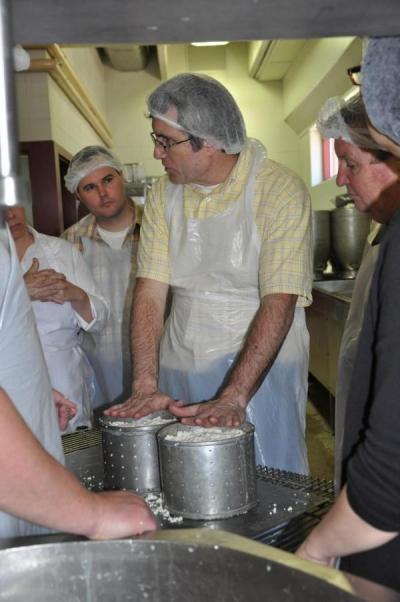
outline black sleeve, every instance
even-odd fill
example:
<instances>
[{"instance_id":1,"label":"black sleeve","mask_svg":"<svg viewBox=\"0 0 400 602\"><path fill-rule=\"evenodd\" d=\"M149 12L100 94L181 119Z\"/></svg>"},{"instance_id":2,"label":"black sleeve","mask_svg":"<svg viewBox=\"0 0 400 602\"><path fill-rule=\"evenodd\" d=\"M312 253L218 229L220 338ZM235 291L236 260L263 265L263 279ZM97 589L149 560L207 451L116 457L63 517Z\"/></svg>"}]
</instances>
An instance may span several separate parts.
<instances>
[{"instance_id":1,"label":"black sleeve","mask_svg":"<svg viewBox=\"0 0 400 602\"><path fill-rule=\"evenodd\" d=\"M387 233L387 237L383 243L373 284L374 293L371 288L372 310L366 313L366 318L375 320L370 350L364 350L372 356L372 372L369 376L361 373L354 375L357 378L370 380L370 396L364 412L364 433L348 466L348 496L351 507L360 517L373 526L384 531L400 531L400 219L396 213L396 219ZM351 405L351 396L347 401Z\"/></svg>"}]
</instances>

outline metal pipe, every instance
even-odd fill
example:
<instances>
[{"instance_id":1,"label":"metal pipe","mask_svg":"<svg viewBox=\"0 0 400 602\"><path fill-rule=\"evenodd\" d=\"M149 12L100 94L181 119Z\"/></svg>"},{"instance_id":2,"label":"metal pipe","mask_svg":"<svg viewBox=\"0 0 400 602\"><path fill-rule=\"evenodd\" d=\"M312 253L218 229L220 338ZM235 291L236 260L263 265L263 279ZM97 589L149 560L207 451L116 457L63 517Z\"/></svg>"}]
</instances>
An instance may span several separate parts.
<instances>
[{"instance_id":1,"label":"metal pipe","mask_svg":"<svg viewBox=\"0 0 400 602\"><path fill-rule=\"evenodd\" d=\"M9 0L0 0L0 206L10 206L27 202L27 188L18 174L18 141L16 121L15 96L15 87L12 48L10 34L12 30L10 4Z\"/></svg>"}]
</instances>

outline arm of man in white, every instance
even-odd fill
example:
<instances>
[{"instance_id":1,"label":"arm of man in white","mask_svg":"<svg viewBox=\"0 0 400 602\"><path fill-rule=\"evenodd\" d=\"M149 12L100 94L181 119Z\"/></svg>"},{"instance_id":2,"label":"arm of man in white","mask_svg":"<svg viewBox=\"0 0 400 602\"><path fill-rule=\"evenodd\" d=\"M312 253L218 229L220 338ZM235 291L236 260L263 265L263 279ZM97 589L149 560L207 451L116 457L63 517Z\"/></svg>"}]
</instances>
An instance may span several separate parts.
<instances>
[{"instance_id":1,"label":"arm of man in white","mask_svg":"<svg viewBox=\"0 0 400 602\"><path fill-rule=\"evenodd\" d=\"M297 299L296 295L276 293L264 296L247 334L237 361L231 373L226 386L218 398L204 403L184 406L182 401L172 404L169 409L173 413L182 419L182 423L204 426L237 426L244 421L246 407L254 393L272 365L292 323Z\"/></svg>"},{"instance_id":2,"label":"arm of man in white","mask_svg":"<svg viewBox=\"0 0 400 602\"><path fill-rule=\"evenodd\" d=\"M0 509L21 518L56 530L83 535L93 539L103 539L123 537L154 529L156 524L152 514L142 498L127 491L98 493L91 492L81 485L77 478L46 452L28 428L4 391L0 388L0 469L1 473L0 496Z\"/></svg>"},{"instance_id":3,"label":"arm of man in white","mask_svg":"<svg viewBox=\"0 0 400 602\"><path fill-rule=\"evenodd\" d=\"M399 533L382 531L372 526L357 515L352 509L348 500L346 487L344 487L334 505L319 524L314 529L296 552L298 556L317 563L329 566L334 566L336 558L369 550L385 544L392 540Z\"/></svg>"},{"instance_id":4,"label":"arm of man in white","mask_svg":"<svg viewBox=\"0 0 400 602\"><path fill-rule=\"evenodd\" d=\"M133 377L132 396L125 402L114 406L105 412L106 415L139 418L162 409L166 409L173 400L168 396L161 393L157 387L159 363L159 350L160 340L164 324L164 318L168 288L167 284L155 280L144 278L138 278L135 285L132 307L132 323L131 327L133 366Z\"/></svg>"}]
</instances>

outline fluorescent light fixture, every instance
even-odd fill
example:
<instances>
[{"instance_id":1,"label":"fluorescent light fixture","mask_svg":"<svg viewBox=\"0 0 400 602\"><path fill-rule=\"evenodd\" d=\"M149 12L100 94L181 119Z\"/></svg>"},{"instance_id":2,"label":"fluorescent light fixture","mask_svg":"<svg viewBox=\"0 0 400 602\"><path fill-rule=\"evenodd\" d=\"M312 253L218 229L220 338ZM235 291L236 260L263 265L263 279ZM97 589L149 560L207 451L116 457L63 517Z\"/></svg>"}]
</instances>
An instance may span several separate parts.
<instances>
[{"instance_id":1,"label":"fluorescent light fixture","mask_svg":"<svg viewBox=\"0 0 400 602\"><path fill-rule=\"evenodd\" d=\"M208 42L192 42L191 45L199 47L204 46L221 46L229 44L229 42L227 41L210 41Z\"/></svg>"}]
</instances>

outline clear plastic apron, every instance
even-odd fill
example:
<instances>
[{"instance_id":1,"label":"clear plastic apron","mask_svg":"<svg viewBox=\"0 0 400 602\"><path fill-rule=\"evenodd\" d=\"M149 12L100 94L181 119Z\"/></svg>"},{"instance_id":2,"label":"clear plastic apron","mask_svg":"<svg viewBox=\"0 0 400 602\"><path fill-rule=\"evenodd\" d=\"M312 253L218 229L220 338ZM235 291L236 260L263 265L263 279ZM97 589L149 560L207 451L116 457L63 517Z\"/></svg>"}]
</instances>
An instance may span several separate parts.
<instances>
[{"instance_id":1,"label":"clear plastic apron","mask_svg":"<svg viewBox=\"0 0 400 602\"><path fill-rule=\"evenodd\" d=\"M94 408L106 403L115 403L125 400L130 396L132 386L130 348L130 328L129 319L135 276L131 270L132 256L137 252L137 242L124 246L120 249L112 249L106 243L83 237L83 254L91 269L92 274L100 291L110 306L110 317L100 333L84 333L83 342L84 348L95 370L99 386L96 391Z\"/></svg>"},{"instance_id":2,"label":"clear plastic apron","mask_svg":"<svg viewBox=\"0 0 400 602\"><path fill-rule=\"evenodd\" d=\"M341 472L346 404L350 388L350 383L357 351L359 337L362 327L365 309L369 294L372 278L379 252L379 244L384 230L381 225L375 228L368 238L364 250L361 264L356 277L349 311L344 328L340 347L335 400L335 487L337 494L341 487Z\"/></svg>"},{"instance_id":3,"label":"clear plastic apron","mask_svg":"<svg viewBox=\"0 0 400 602\"><path fill-rule=\"evenodd\" d=\"M37 333L35 319L23 280L21 269L13 241L9 233L2 229L0 235L0 385L7 393L31 430L48 452L59 461L64 463L64 459L56 412L43 353ZM0 538L22 536L47 532L49 530L0 512Z\"/></svg>"},{"instance_id":4,"label":"clear plastic apron","mask_svg":"<svg viewBox=\"0 0 400 602\"><path fill-rule=\"evenodd\" d=\"M77 426L91 426L92 420L92 404L94 396L94 372L81 346L78 322L70 303L59 304L50 302L33 301L32 305L36 320L39 335L43 348L52 387L56 388L77 405L77 413L69 423L65 433L74 431ZM55 256L46 240L42 237L28 248L21 263L24 273L31 266L33 257L37 257L39 261L39 269L46 269L50 268L62 273L62 268L58 264Z\"/></svg>"},{"instance_id":5,"label":"clear plastic apron","mask_svg":"<svg viewBox=\"0 0 400 602\"><path fill-rule=\"evenodd\" d=\"M214 398L218 394L240 349L249 326L260 305L258 278L260 243L252 208L255 177L259 166L265 155L262 146L253 141L255 158L242 198L217 216L201 220L187 219L184 214L182 186L168 184L166 215L170 233L170 253L172 304L161 342L159 389L172 397L194 403ZM307 474L308 467L304 433L307 386L309 338L303 309L297 308L291 328L271 369L247 407L247 419L255 425L256 463Z\"/></svg>"}]
</instances>

